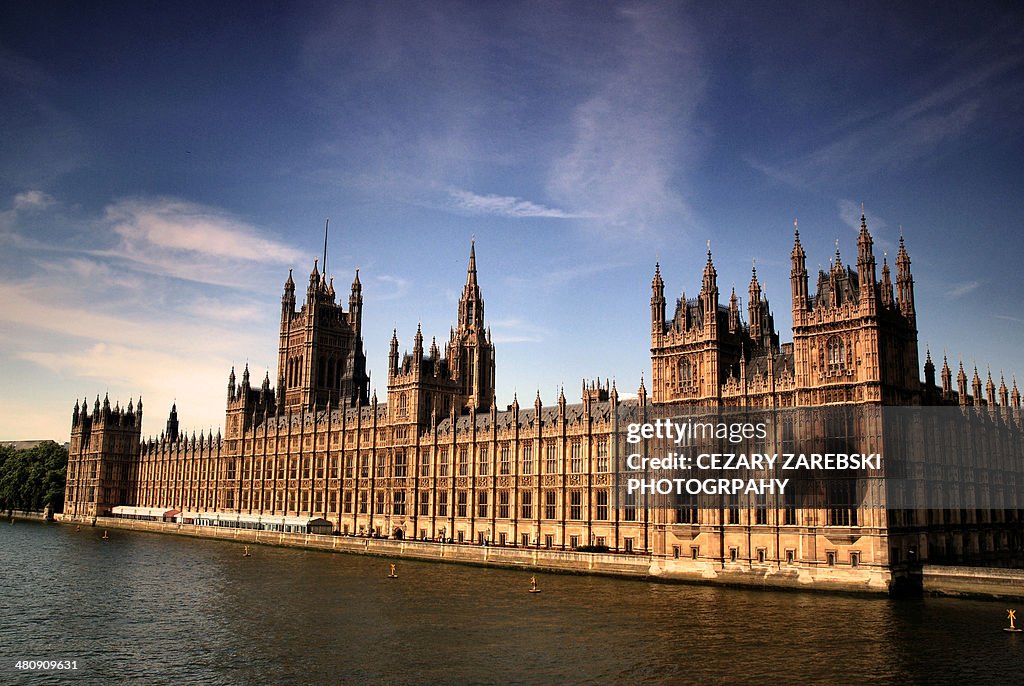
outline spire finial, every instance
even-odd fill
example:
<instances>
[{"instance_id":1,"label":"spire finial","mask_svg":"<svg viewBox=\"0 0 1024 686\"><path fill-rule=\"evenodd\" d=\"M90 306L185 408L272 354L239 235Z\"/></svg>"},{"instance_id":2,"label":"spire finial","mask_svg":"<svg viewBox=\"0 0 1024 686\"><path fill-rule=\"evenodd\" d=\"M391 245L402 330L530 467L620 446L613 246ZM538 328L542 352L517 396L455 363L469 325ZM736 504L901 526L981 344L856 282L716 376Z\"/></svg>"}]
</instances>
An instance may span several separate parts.
<instances>
[{"instance_id":1,"label":"spire finial","mask_svg":"<svg viewBox=\"0 0 1024 686\"><path fill-rule=\"evenodd\" d=\"M468 267L467 270L467 284L471 283L475 284L477 271L475 253L475 235L471 240L471 248Z\"/></svg>"},{"instance_id":2,"label":"spire finial","mask_svg":"<svg viewBox=\"0 0 1024 686\"><path fill-rule=\"evenodd\" d=\"M325 276L327 272L327 254L328 238L329 220L329 216L325 220L325 238L324 242L323 263L323 269Z\"/></svg>"}]
</instances>

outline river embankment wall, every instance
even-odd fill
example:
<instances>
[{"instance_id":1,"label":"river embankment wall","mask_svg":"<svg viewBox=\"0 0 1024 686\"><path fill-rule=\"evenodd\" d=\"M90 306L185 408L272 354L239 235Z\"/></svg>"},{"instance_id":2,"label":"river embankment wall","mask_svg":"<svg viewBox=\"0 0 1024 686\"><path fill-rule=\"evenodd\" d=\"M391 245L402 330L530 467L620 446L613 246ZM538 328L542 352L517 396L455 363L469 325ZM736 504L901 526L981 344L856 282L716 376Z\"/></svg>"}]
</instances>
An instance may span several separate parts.
<instances>
[{"instance_id":1,"label":"river embankment wall","mask_svg":"<svg viewBox=\"0 0 1024 686\"><path fill-rule=\"evenodd\" d=\"M353 554L576 574L593 574L672 582L710 584L767 589L791 589L879 594L888 593L893 577L885 570L862 570L856 575L841 575L830 569L762 567L754 568L710 562L668 559L647 554L596 553L535 548L509 547L280 532L104 517L84 520L59 515L55 517L62 523L232 541L244 544L271 545ZM1024 598L1024 570L954 566L924 565L914 586L929 595L983 598ZM9 514L14 520L45 521L44 513L14 511Z\"/></svg>"}]
</instances>

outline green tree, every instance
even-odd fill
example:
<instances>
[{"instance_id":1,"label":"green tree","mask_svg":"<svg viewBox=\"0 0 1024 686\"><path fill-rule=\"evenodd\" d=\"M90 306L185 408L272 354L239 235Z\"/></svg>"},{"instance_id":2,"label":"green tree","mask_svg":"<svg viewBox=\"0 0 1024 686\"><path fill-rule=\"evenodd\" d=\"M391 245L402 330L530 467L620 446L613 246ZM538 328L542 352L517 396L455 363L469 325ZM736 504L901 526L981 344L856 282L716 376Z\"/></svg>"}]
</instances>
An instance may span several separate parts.
<instances>
[{"instance_id":1,"label":"green tree","mask_svg":"<svg viewBox=\"0 0 1024 686\"><path fill-rule=\"evenodd\" d=\"M16 450L8 446L0 446L0 509L40 510L49 505L56 513L63 509L68 453L65 448L52 441L46 441L30 449Z\"/></svg>"}]
</instances>

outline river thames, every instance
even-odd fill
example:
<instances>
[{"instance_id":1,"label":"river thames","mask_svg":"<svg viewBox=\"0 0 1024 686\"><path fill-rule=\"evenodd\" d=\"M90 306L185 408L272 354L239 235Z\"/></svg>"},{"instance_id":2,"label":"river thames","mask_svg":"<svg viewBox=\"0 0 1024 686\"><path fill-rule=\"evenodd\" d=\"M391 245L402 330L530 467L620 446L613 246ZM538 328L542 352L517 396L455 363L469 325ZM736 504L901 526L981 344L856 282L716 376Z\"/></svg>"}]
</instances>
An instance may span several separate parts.
<instances>
[{"instance_id":1,"label":"river thames","mask_svg":"<svg viewBox=\"0 0 1024 686\"><path fill-rule=\"evenodd\" d=\"M99 529L20 522L0 525L0 683L214 683L218 684L339 683L410 684L527 683L676 684L699 683L1020 683L1024 661L1024 636L1002 632L1009 603L946 599L894 599L790 592L764 592L584 576L537 574L541 593L529 594L530 572L253 546L247 559L240 544L113 530L105 542ZM75 660L77 671L31 671L15 669L18 660ZM398 579L388 579L389 562L397 563Z\"/></svg>"}]
</instances>

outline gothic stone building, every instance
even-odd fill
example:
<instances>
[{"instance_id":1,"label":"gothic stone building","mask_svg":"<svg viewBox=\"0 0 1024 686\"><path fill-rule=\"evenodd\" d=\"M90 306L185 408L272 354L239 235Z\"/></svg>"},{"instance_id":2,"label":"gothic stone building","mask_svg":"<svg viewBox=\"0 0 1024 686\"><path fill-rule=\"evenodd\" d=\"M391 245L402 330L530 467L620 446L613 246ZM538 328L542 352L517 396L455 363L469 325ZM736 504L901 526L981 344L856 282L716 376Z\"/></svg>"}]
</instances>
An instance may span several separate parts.
<instances>
[{"instance_id":1,"label":"gothic stone building","mask_svg":"<svg viewBox=\"0 0 1024 686\"><path fill-rule=\"evenodd\" d=\"M913 278L902 236L897 256L895 286L887 262L877 280L872 238L862 217L855 268L843 264L838 250L828 270L818 272L813 292L798 231L791 254L793 341L782 345L755 268L749 285L745 322L734 291L723 306L710 250L697 298L680 297L669 319L660 267L656 265L651 298L652 391L641 382L637 399L620 400L614 383L583 382L581 403L568 404L563 391L553 406L543 406L539 393L526 408L516 399L503 411L495 405L495 356L477 277L475 249L471 251L456 321L442 352L435 339L427 350L418 327L411 352L400 355L397 331L391 339L386 400L370 397L362 340L362 290L357 271L346 311L337 301L332 282L314 266L301 309L296 309L295 286L290 273L283 289L277 383L268 376L255 388L247 366L238 383L233 369L228 380L225 434L189 436L179 430L175 407L161 436L141 439L142 401L123 410L97 398L91 414L77 403L73 414L65 512L70 519L102 516L118 505L175 509L185 521L199 521L205 513L326 518L338 534L560 549L601 546L617 551L651 555L653 572L669 576L774 575L799 583L818 582L884 588L898 567L911 559L1003 563L1020 548L1016 510L958 511L943 517L866 505L885 481L862 481L852 500L840 507L823 499L789 502L736 498L727 503L694 500L666 508L622 494L623 425L686 406L781 408L939 404L982 407L999 414L1003 436L1019 436L1021 396L1001 383L998 402L991 377L986 399L976 370L971 396L962 366L955 391L947 363L938 387L930 355L920 382ZM854 444L875 428L857 426L848 431Z\"/></svg>"}]
</instances>

